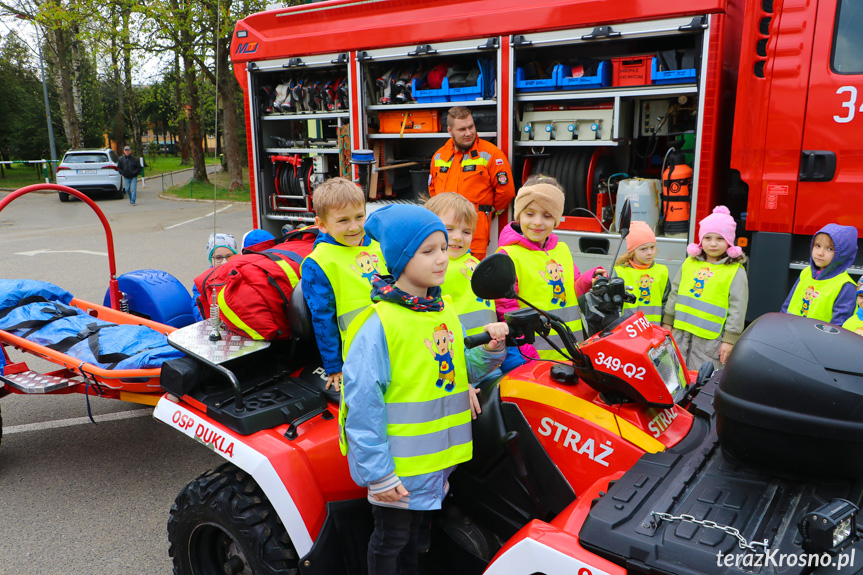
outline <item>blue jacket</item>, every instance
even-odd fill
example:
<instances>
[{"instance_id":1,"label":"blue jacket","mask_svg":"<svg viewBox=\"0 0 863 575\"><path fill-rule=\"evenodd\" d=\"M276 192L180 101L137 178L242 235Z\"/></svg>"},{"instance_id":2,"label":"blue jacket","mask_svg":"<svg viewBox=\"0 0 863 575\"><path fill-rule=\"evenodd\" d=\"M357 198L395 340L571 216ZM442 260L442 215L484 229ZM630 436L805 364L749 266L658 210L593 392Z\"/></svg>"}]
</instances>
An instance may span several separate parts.
<instances>
[{"instance_id":1,"label":"blue jacket","mask_svg":"<svg viewBox=\"0 0 863 575\"><path fill-rule=\"evenodd\" d=\"M348 459L352 478L359 485L369 487L369 499L373 504L400 507L407 503L410 510L439 509L448 489L448 478L454 467L431 473L401 478L395 475L395 465L390 454L387 439L387 413L384 397L391 373L390 357L383 328L378 315L372 314L359 330L347 356L343 370L344 381L349 382L344 388L345 400L350 406L345 424L349 446ZM498 367L505 356L505 350L489 351L480 346L465 352L468 380L472 383L478 382ZM410 495L396 504L381 503L373 500L373 495L393 489L400 481Z\"/></svg>"},{"instance_id":2,"label":"blue jacket","mask_svg":"<svg viewBox=\"0 0 863 575\"><path fill-rule=\"evenodd\" d=\"M301 268L301 281L304 297L311 313L316 341L323 361L323 367L328 376L342 371L343 363L341 349L341 339L337 322L335 293L329 279L317 262L308 257L303 260ZM315 242L315 246L322 242L342 246L331 235L320 232ZM371 236L365 235L361 245L366 246L372 242Z\"/></svg>"},{"instance_id":3,"label":"blue jacket","mask_svg":"<svg viewBox=\"0 0 863 575\"><path fill-rule=\"evenodd\" d=\"M857 253L857 230L852 226L845 226L832 223L826 225L813 236L810 245L810 267L813 279L820 280L830 279L846 271L854 263ZM833 305L833 315L830 323L840 326L856 311L856 286L852 284L844 284ZM829 235L834 244L834 258L824 269L819 270L815 265L811 257L812 248L815 236L821 233ZM790 302L799 282L799 276L791 289L781 309L782 312L787 312Z\"/></svg>"}]
</instances>

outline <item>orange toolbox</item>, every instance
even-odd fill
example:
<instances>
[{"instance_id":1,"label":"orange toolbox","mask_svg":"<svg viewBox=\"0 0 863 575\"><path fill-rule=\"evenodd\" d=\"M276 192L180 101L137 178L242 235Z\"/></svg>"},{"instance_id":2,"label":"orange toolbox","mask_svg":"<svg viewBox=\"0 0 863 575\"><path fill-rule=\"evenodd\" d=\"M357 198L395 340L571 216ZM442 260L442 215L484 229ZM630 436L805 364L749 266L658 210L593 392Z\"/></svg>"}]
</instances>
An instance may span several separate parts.
<instances>
[{"instance_id":1,"label":"orange toolbox","mask_svg":"<svg viewBox=\"0 0 863 575\"><path fill-rule=\"evenodd\" d=\"M379 133L430 133L440 131L439 110L417 110L415 111L378 111L379 126Z\"/></svg>"},{"instance_id":2,"label":"orange toolbox","mask_svg":"<svg viewBox=\"0 0 863 575\"><path fill-rule=\"evenodd\" d=\"M651 84L651 67L653 55L637 55L622 57L612 58L613 76L613 86L622 86L647 85Z\"/></svg>"}]
</instances>

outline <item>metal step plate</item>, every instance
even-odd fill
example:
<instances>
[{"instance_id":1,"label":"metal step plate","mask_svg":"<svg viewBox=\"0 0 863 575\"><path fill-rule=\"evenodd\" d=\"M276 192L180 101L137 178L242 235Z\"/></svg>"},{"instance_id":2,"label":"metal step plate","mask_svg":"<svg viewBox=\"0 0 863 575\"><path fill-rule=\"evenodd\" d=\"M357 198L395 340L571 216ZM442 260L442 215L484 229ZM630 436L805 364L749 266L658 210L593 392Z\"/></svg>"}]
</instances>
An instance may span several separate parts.
<instances>
[{"instance_id":1,"label":"metal step plate","mask_svg":"<svg viewBox=\"0 0 863 575\"><path fill-rule=\"evenodd\" d=\"M222 339L214 341L209 340L209 335L215 330L207 320L184 327L168 334L167 338L170 345L189 354L203 359L208 362L218 365L232 359L265 349L271 344L267 341L257 341L224 329L219 330Z\"/></svg>"},{"instance_id":2,"label":"metal step plate","mask_svg":"<svg viewBox=\"0 0 863 575\"><path fill-rule=\"evenodd\" d=\"M28 371L4 376L0 376L0 379L5 385L27 394L43 394L81 384L81 382L56 376L47 375L31 371Z\"/></svg>"}]
</instances>

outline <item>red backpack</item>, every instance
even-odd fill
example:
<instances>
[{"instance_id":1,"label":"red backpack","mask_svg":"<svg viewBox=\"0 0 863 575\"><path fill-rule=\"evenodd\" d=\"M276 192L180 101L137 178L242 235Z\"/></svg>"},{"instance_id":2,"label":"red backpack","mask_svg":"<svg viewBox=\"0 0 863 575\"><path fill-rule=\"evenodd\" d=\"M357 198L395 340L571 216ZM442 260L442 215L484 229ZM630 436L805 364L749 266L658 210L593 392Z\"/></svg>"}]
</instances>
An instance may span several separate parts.
<instances>
[{"instance_id":1,"label":"red backpack","mask_svg":"<svg viewBox=\"0 0 863 575\"><path fill-rule=\"evenodd\" d=\"M201 295L197 303L203 317L208 318L214 287L216 291L220 319L232 330L257 340L287 339L290 335L287 313L290 296L301 275L300 268L303 259L312 251L318 232L317 228L306 228L291 232L278 240L270 240L253 246L253 251L247 248L243 254L232 257L225 264L208 270L195 279L195 284Z\"/></svg>"}]
</instances>

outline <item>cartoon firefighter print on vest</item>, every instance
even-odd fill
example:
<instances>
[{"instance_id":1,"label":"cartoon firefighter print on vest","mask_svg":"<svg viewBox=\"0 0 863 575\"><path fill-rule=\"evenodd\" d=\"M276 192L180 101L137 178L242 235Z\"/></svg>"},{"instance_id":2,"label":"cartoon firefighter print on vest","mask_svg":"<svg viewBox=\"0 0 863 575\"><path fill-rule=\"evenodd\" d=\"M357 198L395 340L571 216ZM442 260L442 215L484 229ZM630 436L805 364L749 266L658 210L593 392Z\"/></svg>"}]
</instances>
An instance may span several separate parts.
<instances>
[{"instance_id":1,"label":"cartoon firefighter print on vest","mask_svg":"<svg viewBox=\"0 0 863 575\"><path fill-rule=\"evenodd\" d=\"M810 308L811 303L820 296L820 292L816 291L812 285L806 288L803 298L801 313L802 317L808 317L808 312Z\"/></svg>"},{"instance_id":2,"label":"cartoon firefighter print on vest","mask_svg":"<svg viewBox=\"0 0 863 575\"><path fill-rule=\"evenodd\" d=\"M465 262L465 265L459 270L466 279L470 282L473 276L473 274L478 263L476 259L472 257L468 257ZM477 302L484 303L486 307L491 308L491 301L487 300L477 297L476 300Z\"/></svg>"},{"instance_id":3,"label":"cartoon firefighter print on vest","mask_svg":"<svg viewBox=\"0 0 863 575\"><path fill-rule=\"evenodd\" d=\"M444 389L448 392L452 392L455 386L455 372L452 351L452 343L454 340L454 336L452 332L448 330L446 324L441 324L435 328L433 335L433 339L425 339L424 343L439 364L439 374L435 385L440 388L447 382Z\"/></svg>"},{"instance_id":4,"label":"cartoon firefighter print on vest","mask_svg":"<svg viewBox=\"0 0 863 575\"><path fill-rule=\"evenodd\" d=\"M694 286L690 290L694 297L699 298L702 296L705 286L706 280L714 275L712 271L708 267L704 267L699 269L694 280Z\"/></svg>"},{"instance_id":5,"label":"cartoon firefighter print on vest","mask_svg":"<svg viewBox=\"0 0 863 575\"><path fill-rule=\"evenodd\" d=\"M563 266L552 259L546 262L545 269L539 271L539 275L543 278L552 289L551 304L565 307L566 303L566 294L563 279Z\"/></svg>"},{"instance_id":6,"label":"cartoon firefighter print on vest","mask_svg":"<svg viewBox=\"0 0 863 575\"><path fill-rule=\"evenodd\" d=\"M351 269L364 278L368 280L371 286L374 275L383 275L378 267L379 261L377 255L372 255L367 252L362 252L355 257L356 265L350 265Z\"/></svg>"},{"instance_id":7,"label":"cartoon firefighter print on vest","mask_svg":"<svg viewBox=\"0 0 863 575\"><path fill-rule=\"evenodd\" d=\"M656 280L648 274L643 274L639 279L639 294L638 303L645 304L650 304L651 298L651 293L650 286Z\"/></svg>"}]
</instances>

